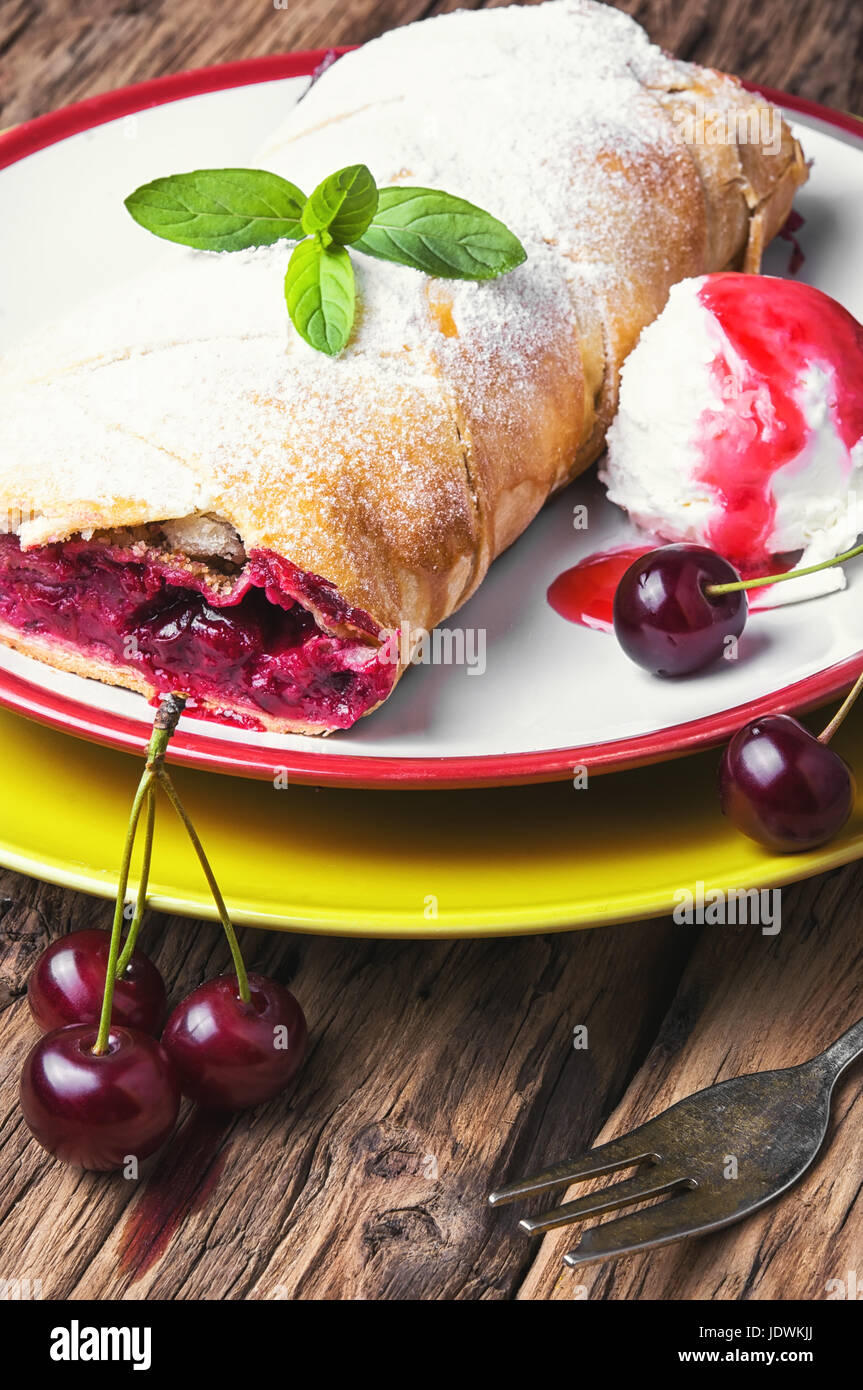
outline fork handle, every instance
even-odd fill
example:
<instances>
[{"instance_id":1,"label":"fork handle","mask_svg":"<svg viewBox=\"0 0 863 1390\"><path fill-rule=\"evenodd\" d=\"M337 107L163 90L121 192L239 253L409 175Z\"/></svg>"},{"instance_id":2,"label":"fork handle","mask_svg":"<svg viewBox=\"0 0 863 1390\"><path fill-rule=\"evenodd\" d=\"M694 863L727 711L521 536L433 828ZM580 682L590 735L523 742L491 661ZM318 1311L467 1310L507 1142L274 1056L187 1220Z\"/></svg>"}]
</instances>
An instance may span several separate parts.
<instances>
[{"instance_id":1,"label":"fork handle","mask_svg":"<svg viewBox=\"0 0 863 1390\"><path fill-rule=\"evenodd\" d=\"M825 1063L832 1074L834 1083L848 1066L863 1054L863 1019L860 1019L814 1060Z\"/></svg>"}]
</instances>

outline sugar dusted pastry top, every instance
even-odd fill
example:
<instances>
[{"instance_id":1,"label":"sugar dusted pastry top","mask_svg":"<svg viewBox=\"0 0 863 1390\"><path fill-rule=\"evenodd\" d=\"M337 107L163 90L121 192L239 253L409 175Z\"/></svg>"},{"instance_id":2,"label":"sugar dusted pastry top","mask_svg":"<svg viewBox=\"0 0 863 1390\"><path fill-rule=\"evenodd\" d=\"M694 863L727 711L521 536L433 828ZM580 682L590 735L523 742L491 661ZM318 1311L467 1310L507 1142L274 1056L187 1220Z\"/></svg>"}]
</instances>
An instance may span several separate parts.
<instances>
[{"instance_id":1,"label":"sugar dusted pastry top","mask_svg":"<svg viewBox=\"0 0 863 1390\"><path fill-rule=\"evenodd\" d=\"M702 150L684 144L675 115L700 93L718 109L744 100L735 81L667 59L623 13L585 0L558 0L542 6L455 13L389 33L331 67L251 162L267 166L309 191L329 171L355 161L367 163L378 181L421 184L466 197L501 218L522 239L529 257L517 270L489 284L443 282L356 255L359 308L353 340L336 360L316 354L289 328L282 292L286 245L239 255L172 250L175 264L89 306L0 365L0 511L22 511L21 540L30 546L84 532L206 512L227 519L249 549L270 548L329 581L384 626L436 624L470 595L496 554L523 529L551 492L595 458L614 408L619 364L678 279L743 260L760 218L768 237L784 219L798 176L799 152L785 131L782 155L761 162L735 148Z\"/></svg>"}]
</instances>

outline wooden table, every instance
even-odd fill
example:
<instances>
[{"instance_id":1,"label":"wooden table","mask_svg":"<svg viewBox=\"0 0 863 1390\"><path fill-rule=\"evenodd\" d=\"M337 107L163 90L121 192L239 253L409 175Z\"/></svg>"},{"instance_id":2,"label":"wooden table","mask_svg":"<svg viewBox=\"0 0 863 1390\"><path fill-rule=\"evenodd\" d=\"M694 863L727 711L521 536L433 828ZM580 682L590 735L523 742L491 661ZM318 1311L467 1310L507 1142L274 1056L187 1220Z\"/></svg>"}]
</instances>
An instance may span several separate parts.
<instances>
[{"instance_id":1,"label":"wooden table","mask_svg":"<svg viewBox=\"0 0 863 1390\"><path fill-rule=\"evenodd\" d=\"M771 938L746 927L682 927L666 921L501 942L350 942L245 932L247 959L293 985L312 1022L311 1054L291 1099L227 1124L187 1113L178 1136L136 1183L75 1172L49 1160L29 1138L16 1108L17 1071L34 1034L22 991L36 953L56 934L110 919L109 905L8 873L0 873L2 1140L0 1146L0 1275L42 1279L44 1297L470 1299L711 1299L826 1298L826 1282L863 1269L859 1137L863 1123L863 1081L852 1072L838 1093L828 1155L792 1195L731 1232L571 1275L560 1268L566 1233L532 1246L517 1232L515 1214L486 1210L488 1187L621 1131L683 1095L725 1076L805 1059L861 1014L863 868L850 867L784 892L782 933ZM262 0L135 0L134 5L88 0L5 0L0 10L0 127L103 90L162 73L251 55L366 40L386 28L453 5L426 5L423 0L292 0L285 10ZM627 3L657 41L678 53L842 108L861 110L863 12L856 0L707 1ZM176 997L227 963L218 931L163 917L149 922L147 940ZM573 1027L588 1025L588 1049L572 1048Z\"/></svg>"}]
</instances>

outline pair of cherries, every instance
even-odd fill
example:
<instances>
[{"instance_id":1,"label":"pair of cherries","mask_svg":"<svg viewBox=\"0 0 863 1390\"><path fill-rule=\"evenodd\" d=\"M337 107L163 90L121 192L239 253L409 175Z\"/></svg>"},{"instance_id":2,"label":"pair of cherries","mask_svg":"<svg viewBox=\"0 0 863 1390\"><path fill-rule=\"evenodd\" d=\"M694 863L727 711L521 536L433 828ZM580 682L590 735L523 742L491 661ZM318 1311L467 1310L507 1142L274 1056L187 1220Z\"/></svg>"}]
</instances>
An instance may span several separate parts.
<instances>
[{"instance_id":1,"label":"pair of cherries","mask_svg":"<svg viewBox=\"0 0 863 1390\"><path fill-rule=\"evenodd\" d=\"M838 834L852 813L856 794L855 776L847 763L827 745L856 698L863 683L862 675L837 715L817 738L798 721L784 714L764 716L741 727L723 753L719 776L721 808L739 830L760 844L777 852L798 852L820 846ZM639 558L623 575L615 595L613 613L615 634L623 650L635 663L660 676L681 676L700 670L723 656L744 630L748 612L746 589L786 579L743 581L728 561L711 549L693 543L663 546ZM830 563L834 564L860 551L856 549ZM793 572L797 576L828 566Z\"/></svg>"},{"instance_id":2,"label":"pair of cherries","mask_svg":"<svg viewBox=\"0 0 863 1390\"><path fill-rule=\"evenodd\" d=\"M299 1003L287 989L263 975L247 974L232 924L203 848L164 765L164 752L185 704L184 696L166 696L157 714L146 763L132 809L121 866L112 932L86 929L55 941L40 957L27 984L30 1010L43 1035L25 1059L20 1090L22 1113L35 1138L58 1159L87 1169L123 1169L130 1159L143 1159L160 1147L175 1126L182 1094L202 1106L223 1111L248 1109L272 1099L287 1087L304 1060L307 1038L306 1021ZM234 961L234 972L202 983L175 1007L158 1039L166 1008L166 989L159 971L135 943L146 899L157 787L162 789L185 825L210 886ZM121 942L125 894L138 820L147 807L146 839L136 909L124 946Z\"/></svg>"}]
</instances>

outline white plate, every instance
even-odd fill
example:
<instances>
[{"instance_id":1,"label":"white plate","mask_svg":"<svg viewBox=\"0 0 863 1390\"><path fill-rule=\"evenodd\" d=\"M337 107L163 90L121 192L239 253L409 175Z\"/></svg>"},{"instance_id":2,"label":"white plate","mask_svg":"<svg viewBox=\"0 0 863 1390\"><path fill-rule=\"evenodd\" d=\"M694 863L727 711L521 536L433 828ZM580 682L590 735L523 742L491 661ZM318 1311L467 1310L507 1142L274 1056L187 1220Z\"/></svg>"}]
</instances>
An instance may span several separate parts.
<instances>
[{"instance_id":1,"label":"white plate","mask_svg":"<svg viewBox=\"0 0 863 1390\"><path fill-rule=\"evenodd\" d=\"M453 626L486 632L486 669L481 675L464 666L424 666L408 673L384 708L351 730L326 740L250 733L188 718L173 752L181 760L249 775L269 776L280 767L307 781L452 785L534 780L564 775L575 762L608 768L668 756L722 737L751 709L809 704L846 685L863 637L860 615L863 575L851 564L845 592L752 616L740 645L740 659L686 680L658 681L632 665L609 636L568 623L549 608L545 592L555 576L591 552L632 539L631 530L590 473L556 499L496 564L475 598L453 619ZM160 174L188 168L246 163L306 87L306 78L288 78L186 97L105 122L31 153L0 171L0 259L3 271L0 347L4 349L96 291L120 282L145 254L153 266L172 262L173 248L154 239L143 244L121 203L128 191ZM863 140L799 113L792 122L814 167L795 204L807 222L801 235L807 259L799 277L833 295L863 319ZM129 748L142 743L153 713L140 696L61 673L0 648L0 701L74 732ZM769 250L765 271L783 275L789 260L789 244L778 240ZM589 506L589 530L574 531L571 512L578 502Z\"/></svg>"}]
</instances>

